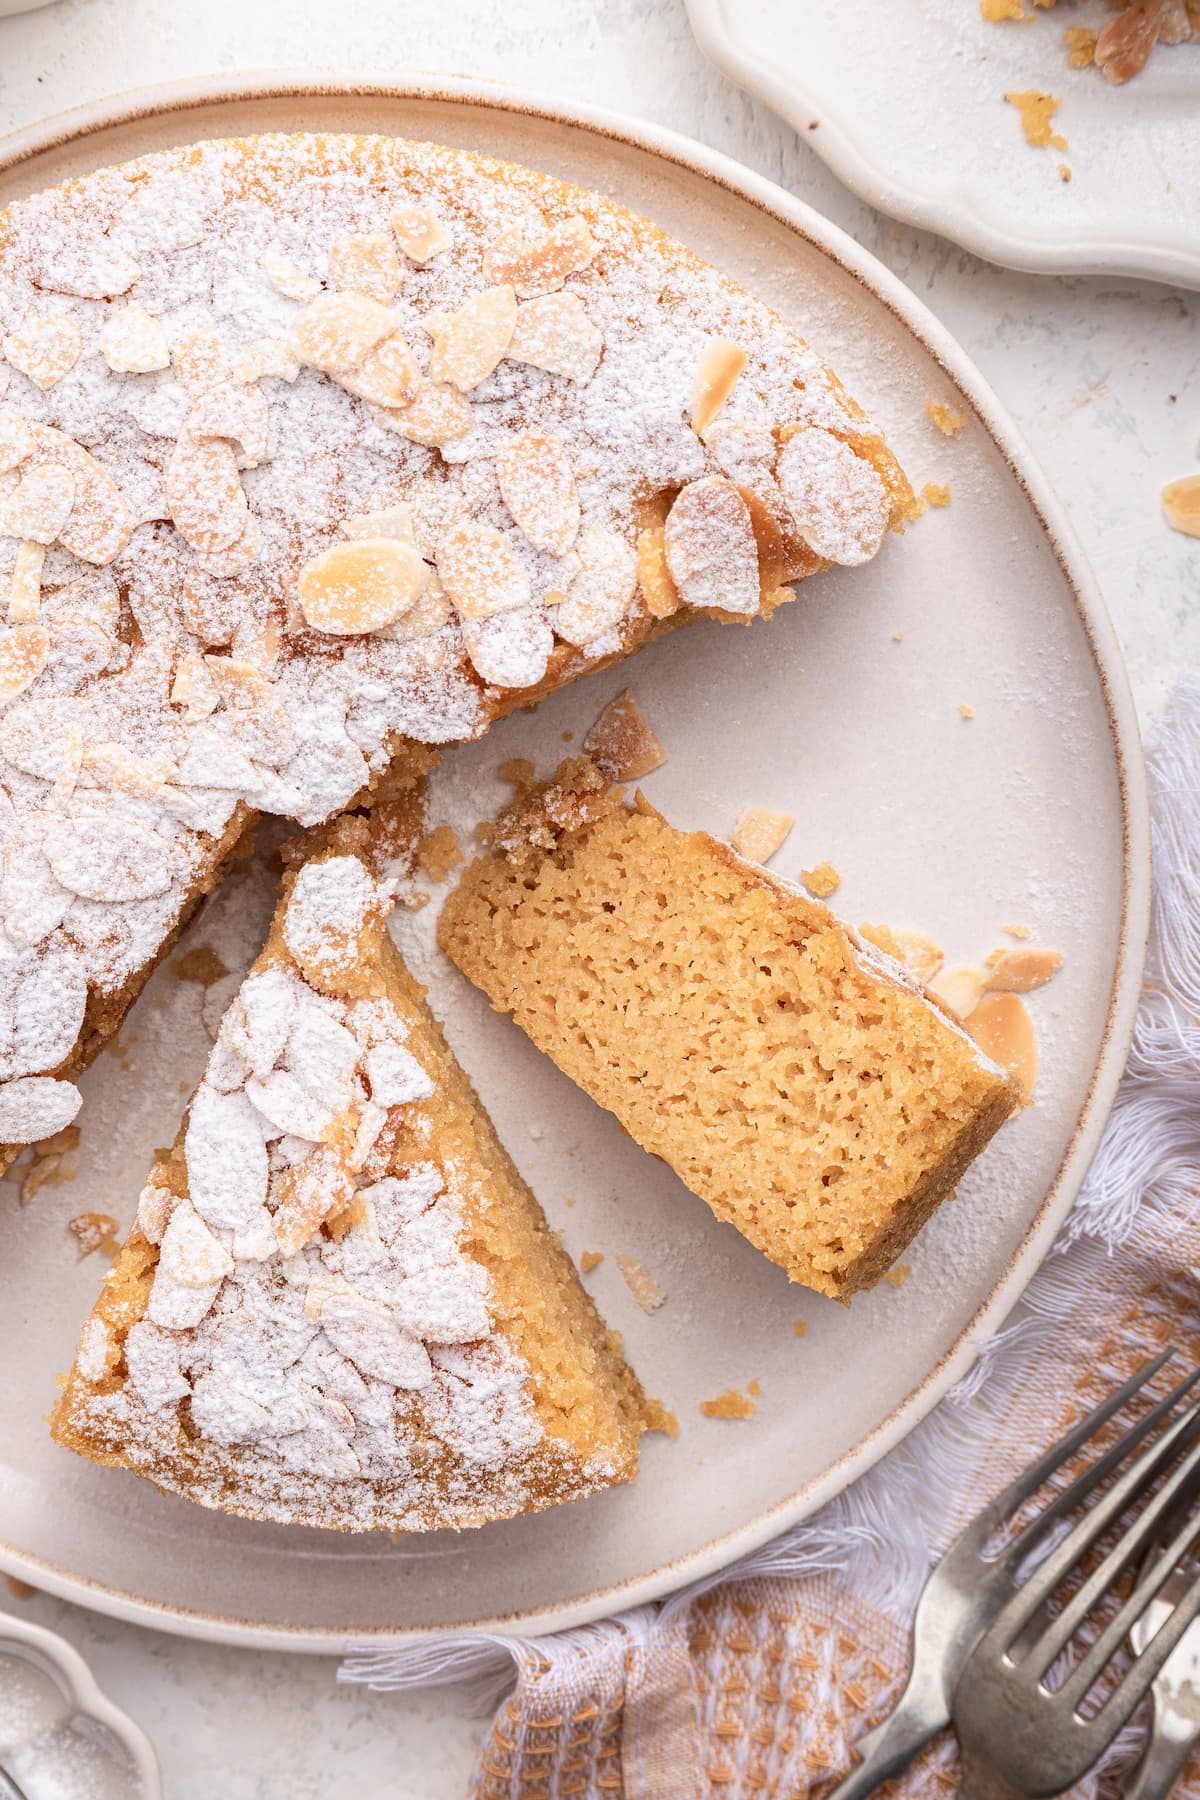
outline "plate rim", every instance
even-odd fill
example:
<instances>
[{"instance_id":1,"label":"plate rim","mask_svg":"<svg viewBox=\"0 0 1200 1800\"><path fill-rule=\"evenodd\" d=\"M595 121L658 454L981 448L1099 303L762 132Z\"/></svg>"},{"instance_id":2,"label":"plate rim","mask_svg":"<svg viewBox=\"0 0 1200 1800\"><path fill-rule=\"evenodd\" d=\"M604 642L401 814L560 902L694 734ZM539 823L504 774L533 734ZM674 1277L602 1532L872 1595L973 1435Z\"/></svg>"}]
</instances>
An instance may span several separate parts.
<instances>
[{"instance_id":1,"label":"plate rim","mask_svg":"<svg viewBox=\"0 0 1200 1800\"><path fill-rule=\"evenodd\" d=\"M943 1356L899 1405L823 1472L743 1525L643 1574L546 1606L444 1626L287 1626L206 1613L108 1586L0 1541L0 1570L93 1611L194 1639L262 1649L338 1655L353 1644L386 1647L465 1632L538 1634L565 1630L660 1598L686 1583L714 1575L830 1501L908 1435L967 1369L1029 1283L1078 1191L1101 1136L1125 1064L1140 988L1150 910L1150 823L1139 727L1121 651L1094 574L1061 504L1007 411L957 339L903 282L839 227L765 177L684 135L604 108L561 102L512 85L448 75L412 74L386 80L351 72L279 69L197 77L149 86L78 107L0 138L0 178L42 153L139 119L234 102L301 97L420 99L525 114L613 139L687 169L748 202L830 258L892 313L936 362L972 408L1032 509L1065 580L1095 667L1113 750L1123 837L1121 919L1109 1004L1095 1064L1080 1113L1055 1176L1004 1272Z\"/></svg>"},{"instance_id":2,"label":"plate rim","mask_svg":"<svg viewBox=\"0 0 1200 1800\"><path fill-rule=\"evenodd\" d=\"M701 51L718 70L756 97L787 122L858 198L905 224L942 235L989 262L1027 273L1130 276L1200 290L1200 253L1160 244L1145 244L1093 230L1051 238L1008 231L980 219L969 207L944 194L934 197L904 183L863 149L846 118L831 110L828 95L818 97L801 78L784 78L739 40L729 22L727 0L684 0L689 22ZM810 130L812 119L819 118L820 131Z\"/></svg>"}]
</instances>

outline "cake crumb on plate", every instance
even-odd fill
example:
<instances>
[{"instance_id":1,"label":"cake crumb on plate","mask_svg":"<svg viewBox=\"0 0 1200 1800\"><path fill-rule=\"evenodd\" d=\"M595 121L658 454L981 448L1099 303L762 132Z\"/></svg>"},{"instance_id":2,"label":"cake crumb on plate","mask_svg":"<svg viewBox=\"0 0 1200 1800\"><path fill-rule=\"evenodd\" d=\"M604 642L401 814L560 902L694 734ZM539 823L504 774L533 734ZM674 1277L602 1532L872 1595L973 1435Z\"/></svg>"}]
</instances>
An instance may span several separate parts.
<instances>
[{"instance_id":1,"label":"cake crumb on plate","mask_svg":"<svg viewBox=\"0 0 1200 1800\"><path fill-rule=\"evenodd\" d=\"M417 860L423 870L437 883L444 882L451 869L464 861L457 833L451 825L444 824L436 827L425 836L418 849Z\"/></svg>"},{"instance_id":2,"label":"cake crumb on plate","mask_svg":"<svg viewBox=\"0 0 1200 1800\"><path fill-rule=\"evenodd\" d=\"M758 1409L754 1399L734 1388L728 1388L719 1395L712 1399L699 1402L699 1411L706 1417L717 1419L747 1419L755 1415Z\"/></svg>"},{"instance_id":3,"label":"cake crumb on plate","mask_svg":"<svg viewBox=\"0 0 1200 1800\"><path fill-rule=\"evenodd\" d=\"M653 1313L662 1305L666 1298L665 1290L661 1288L641 1262L634 1257L618 1253L616 1261L635 1301L645 1313Z\"/></svg>"},{"instance_id":4,"label":"cake crumb on plate","mask_svg":"<svg viewBox=\"0 0 1200 1800\"><path fill-rule=\"evenodd\" d=\"M931 399L927 404L926 411L930 421L944 436L951 437L966 427L968 421L967 415L957 412L946 404Z\"/></svg>"},{"instance_id":5,"label":"cake crumb on plate","mask_svg":"<svg viewBox=\"0 0 1200 1800\"><path fill-rule=\"evenodd\" d=\"M794 815L753 806L744 809L731 834L733 849L748 860L765 864L782 847L794 824Z\"/></svg>"},{"instance_id":6,"label":"cake crumb on plate","mask_svg":"<svg viewBox=\"0 0 1200 1800\"><path fill-rule=\"evenodd\" d=\"M841 884L841 876L832 863L826 860L819 863L812 868L800 870L800 880L809 893L816 899L825 900L832 896Z\"/></svg>"},{"instance_id":7,"label":"cake crumb on plate","mask_svg":"<svg viewBox=\"0 0 1200 1800\"><path fill-rule=\"evenodd\" d=\"M581 1272L586 1275L594 1271L604 1260L604 1253L589 1250L582 1252L579 1262Z\"/></svg>"}]
</instances>

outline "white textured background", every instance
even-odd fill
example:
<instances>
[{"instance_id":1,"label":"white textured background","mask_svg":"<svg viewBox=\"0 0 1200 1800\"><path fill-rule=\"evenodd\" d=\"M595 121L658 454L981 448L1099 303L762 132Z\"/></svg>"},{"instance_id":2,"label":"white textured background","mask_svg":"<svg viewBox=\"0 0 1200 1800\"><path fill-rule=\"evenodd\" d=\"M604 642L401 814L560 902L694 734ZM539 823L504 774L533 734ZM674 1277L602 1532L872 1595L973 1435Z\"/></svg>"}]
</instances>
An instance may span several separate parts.
<instances>
[{"instance_id":1,"label":"white textured background","mask_svg":"<svg viewBox=\"0 0 1200 1800\"><path fill-rule=\"evenodd\" d=\"M1163 481L1195 470L1200 417L1200 299L1162 288L1109 278L1052 280L996 271L940 240L894 225L851 197L787 128L709 69L692 43L681 0L206 0L64 0L42 11L0 22L0 134L79 104L147 83L232 69L331 65L378 76L430 69L506 81L555 98L609 106L686 132L774 179L844 226L910 284L962 341L1013 412L1069 509L1097 571L1124 646L1142 715L1156 707L1177 670L1200 661L1200 546L1164 528L1157 498ZM1 1600L60 1630L87 1655L105 1689L149 1730L163 1761L169 1800L459 1800L482 1727L443 1695L401 1699L333 1686L334 1663L195 1644L125 1626L41 1597L22 1602Z\"/></svg>"}]
</instances>

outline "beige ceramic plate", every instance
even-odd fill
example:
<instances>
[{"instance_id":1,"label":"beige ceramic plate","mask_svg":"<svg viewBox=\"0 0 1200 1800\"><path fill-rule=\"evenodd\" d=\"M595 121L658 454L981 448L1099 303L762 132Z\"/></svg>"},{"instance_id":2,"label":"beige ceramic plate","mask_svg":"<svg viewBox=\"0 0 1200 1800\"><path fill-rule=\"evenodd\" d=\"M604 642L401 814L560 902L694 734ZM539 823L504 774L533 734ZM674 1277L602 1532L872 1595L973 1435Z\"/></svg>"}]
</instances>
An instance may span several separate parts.
<instances>
[{"instance_id":1,"label":"beige ceramic plate","mask_svg":"<svg viewBox=\"0 0 1200 1800\"><path fill-rule=\"evenodd\" d=\"M222 1518L76 1460L49 1444L42 1420L99 1276L98 1257L76 1264L65 1222L86 1207L129 1218L152 1146L169 1141L205 1053L198 988L163 968L137 1007L120 1056L105 1055L89 1077L78 1178L20 1208L12 1185L0 1188L0 1567L100 1609L199 1636L312 1650L475 1623L560 1628L657 1595L752 1548L835 1494L915 1425L964 1368L1026 1284L1077 1189L1115 1089L1135 1001L1147 910L1147 827L1137 732L1115 643L1088 571L1041 476L969 360L907 290L838 231L772 186L695 144L599 115L553 116L506 93L424 85L401 91L264 78L127 99L0 148L0 202L81 169L206 135L302 127L397 132L485 150L597 187L646 214L756 289L800 325L886 426L917 481L949 481L954 498L863 570L821 576L768 628L698 627L651 648L624 675L595 678L448 758L434 813L466 823L499 797L496 765L521 753L548 767L628 678L672 754L649 791L674 819L726 832L748 801L795 812L796 831L776 863L785 874L829 857L845 875L838 902L848 917L927 929L955 962L981 959L1015 920L1066 955L1059 980L1033 999L1044 1060L1037 1105L1008 1128L910 1253L911 1276L841 1309L795 1288L632 1143L429 951L432 906L417 916L406 945L506 1141L571 1250L607 1253L590 1284L646 1381L680 1416L680 1440L649 1439L638 1484L570 1509L458 1536L359 1539ZM270 897L252 874L191 937L246 957ZM763 1386L757 1417L745 1423L701 1418L699 1401L754 1379ZM668 1296L652 1317L637 1310L614 1262L620 1252L640 1258ZM951 444L924 417L928 398L954 401L971 419Z\"/></svg>"}]
</instances>

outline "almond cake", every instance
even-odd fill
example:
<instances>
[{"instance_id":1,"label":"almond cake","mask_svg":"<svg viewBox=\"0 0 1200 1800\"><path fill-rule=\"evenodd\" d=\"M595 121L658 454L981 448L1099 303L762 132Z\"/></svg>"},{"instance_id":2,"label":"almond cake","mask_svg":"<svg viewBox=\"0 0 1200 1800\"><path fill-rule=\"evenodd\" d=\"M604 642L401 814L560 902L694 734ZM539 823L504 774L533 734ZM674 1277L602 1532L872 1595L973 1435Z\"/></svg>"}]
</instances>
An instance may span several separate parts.
<instances>
[{"instance_id":1,"label":"almond cake","mask_svg":"<svg viewBox=\"0 0 1200 1800\"><path fill-rule=\"evenodd\" d=\"M438 940L457 966L592 1098L612 1112L636 1142L669 1163L691 1189L799 1283L842 1300L881 1278L1020 1101L1014 1085L907 969L860 938L821 904L705 833L677 831L643 801L629 809L592 759L565 762L553 780L521 797L496 823L490 852L470 865L442 911Z\"/></svg>"},{"instance_id":2,"label":"almond cake","mask_svg":"<svg viewBox=\"0 0 1200 1800\"><path fill-rule=\"evenodd\" d=\"M0 210L0 1163L71 1122L81 1101L74 1079L106 1039L259 810L313 826L362 801L403 745L475 739L495 719L701 613L744 623L792 597L793 584L830 563L861 564L914 509L911 490L880 434L790 324L649 223L599 196L475 153L382 137L295 134L210 142L90 173Z\"/></svg>"},{"instance_id":3,"label":"almond cake","mask_svg":"<svg viewBox=\"0 0 1200 1800\"><path fill-rule=\"evenodd\" d=\"M131 1469L172 1493L249 1517L358 1531L470 1526L570 1500L634 1477L646 1414L642 1391L500 1143L385 930L393 883L378 876L378 827L357 816L340 820L293 854L268 942L229 1009L174 1148L155 1163L138 1204L137 1220L86 1326L52 1425L57 1441L97 1462Z\"/></svg>"}]
</instances>

